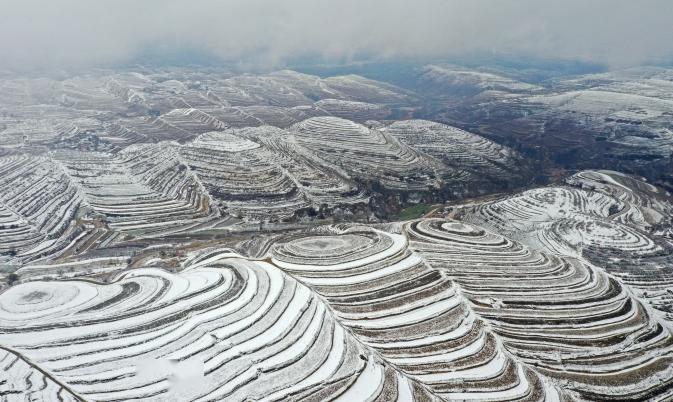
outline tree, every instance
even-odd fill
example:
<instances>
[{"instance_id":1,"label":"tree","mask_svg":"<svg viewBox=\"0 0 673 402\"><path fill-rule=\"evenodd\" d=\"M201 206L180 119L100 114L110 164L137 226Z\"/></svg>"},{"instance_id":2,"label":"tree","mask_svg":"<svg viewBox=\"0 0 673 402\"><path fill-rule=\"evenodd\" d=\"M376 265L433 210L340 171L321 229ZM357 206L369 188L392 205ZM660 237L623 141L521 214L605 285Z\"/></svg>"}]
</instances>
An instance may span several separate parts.
<instances>
[{"instance_id":1,"label":"tree","mask_svg":"<svg viewBox=\"0 0 673 402\"><path fill-rule=\"evenodd\" d=\"M10 286L12 285L19 280L19 275L18 275L15 273L10 273L7 278Z\"/></svg>"},{"instance_id":2,"label":"tree","mask_svg":"<svg viewBox=\"0 0 673 402\"><path fill-rule=\"evenodd\" d=\"M609 208L609 212L608 210L609 215L613 215L618 213L620 210L618 205L616 204L612 204Z\"/></svg>"}]
</instances>

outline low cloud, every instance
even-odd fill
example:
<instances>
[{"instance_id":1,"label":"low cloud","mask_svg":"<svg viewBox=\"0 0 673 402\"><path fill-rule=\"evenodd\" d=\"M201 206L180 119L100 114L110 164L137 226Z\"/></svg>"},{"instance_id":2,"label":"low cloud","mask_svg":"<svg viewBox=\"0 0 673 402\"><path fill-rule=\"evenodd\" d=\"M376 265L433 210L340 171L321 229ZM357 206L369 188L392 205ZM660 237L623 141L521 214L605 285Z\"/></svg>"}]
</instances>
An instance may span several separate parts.
<instances>
[{"instance_id":1,"label":"low cloud","mask_svg":"<svg viewBox=\"0 0 673 402\"><path fill-rule=\"evenodd\" d=\"M0 68L20 69L118 64L137 58L149 49L190 49L228 61L248 61L281 65L289 60L309 56L330 60L346 61L365 55L371 59L451 57L472 54L502 54L590 61L621 68L673 57L673 2L669 0L626 1L618 0L568 0L564 1L512 0L493 1L479 0L199 0L188 1L164 0L0 0Z\"/></svg>"}]
</instances>

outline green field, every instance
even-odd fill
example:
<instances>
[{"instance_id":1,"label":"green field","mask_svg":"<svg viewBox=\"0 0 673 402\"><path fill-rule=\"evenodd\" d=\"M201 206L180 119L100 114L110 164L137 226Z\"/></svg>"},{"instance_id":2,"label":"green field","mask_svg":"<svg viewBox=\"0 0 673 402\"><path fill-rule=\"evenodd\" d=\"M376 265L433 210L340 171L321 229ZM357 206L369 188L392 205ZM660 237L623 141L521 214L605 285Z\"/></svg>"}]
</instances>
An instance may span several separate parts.
<instances>
[{"instance_id":1,"label":"green field","mask_svg":"<svg viewBox=\"0 0 673 402\"><path fill-rule=\"evenodd\" d=\"M427 204L419 204L409 207L403 209L398 216L398 220L409 220L419 218L429 211L431 205Z\"/></svg>"}]
</instances>

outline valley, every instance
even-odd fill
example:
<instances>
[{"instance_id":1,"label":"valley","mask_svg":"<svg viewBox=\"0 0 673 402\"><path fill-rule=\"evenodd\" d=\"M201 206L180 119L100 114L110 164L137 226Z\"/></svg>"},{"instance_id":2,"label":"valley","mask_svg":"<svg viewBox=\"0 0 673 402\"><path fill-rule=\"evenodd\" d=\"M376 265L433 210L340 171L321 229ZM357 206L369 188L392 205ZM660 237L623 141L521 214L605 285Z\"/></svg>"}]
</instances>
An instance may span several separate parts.
<instances>
[{"instance_id":1,"label":"valley","mask_svg":"<svg viewBox=\"0 0 673 402\"><path fill-rule=\"evenodd\" d=\"M673 198L671 194L672 70L651 68L530 80L500 71L424 64L404 87L354 74L319 76L288 70L245 75L225 68L139 68L91 71L65 78L0 76L0 397L4 400L110 401L131 400L320 400L663 401L673 399Z\"/></svg>"}]
</instances>

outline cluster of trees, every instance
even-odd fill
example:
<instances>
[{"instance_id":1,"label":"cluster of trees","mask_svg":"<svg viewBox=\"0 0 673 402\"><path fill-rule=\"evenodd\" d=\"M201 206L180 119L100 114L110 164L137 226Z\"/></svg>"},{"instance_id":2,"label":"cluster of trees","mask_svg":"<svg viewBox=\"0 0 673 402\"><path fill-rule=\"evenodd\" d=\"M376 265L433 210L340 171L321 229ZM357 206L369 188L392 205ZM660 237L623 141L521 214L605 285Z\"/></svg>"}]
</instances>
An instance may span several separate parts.
<instances>
[{"instance_id":1,"label":"cluster of trees","mask_svg":"<svg viewBox=\"0 0 673 402\"><path fill-rule=\"evenodd\" d=\"M12 285L19 280L19 276L15 273L10 273L7 277L8 283L10 286Z\"/></svg>"},{"instance_id":2,"label":"cluster of trees","mask_svg":"<svg viewBox=\"0 0 673 402\"><path fill-rule=\"evenodd\" d=\"M18 252L17 251L17 250L13 248L1 253L0 254L1 255L8 255L12 257L16 256Z\"/></svg>"}]
</instances>

